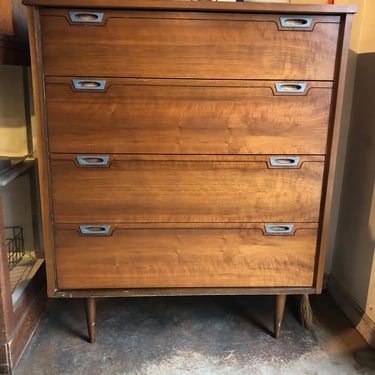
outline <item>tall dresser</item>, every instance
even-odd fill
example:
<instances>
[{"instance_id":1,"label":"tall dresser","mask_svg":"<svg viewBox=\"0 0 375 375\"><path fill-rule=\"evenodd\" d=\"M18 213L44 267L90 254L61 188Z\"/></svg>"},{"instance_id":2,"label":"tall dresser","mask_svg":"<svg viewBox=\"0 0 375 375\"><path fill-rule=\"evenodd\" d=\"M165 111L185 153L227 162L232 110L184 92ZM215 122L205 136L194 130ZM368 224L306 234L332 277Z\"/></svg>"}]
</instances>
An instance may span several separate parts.
<instances>
[{"instance_id":1,"label":"tall dresser","mask_svg":"<svg viewBox=\"0 0 375 375\"><path fill-rule=\"evenodd\" d=\"M161 0L23 0L28 9L38 127L38 156L43 212L43 222L49 297L83 297L87 299L87 318L90 342L95 341L95 301L96 297L223 294L271 294L276 296L275 336L279 335L286 295L321 293L339 132L348 41L352 14L356 9L351 6L331 6Z\"/></svg>"}]
</instances>

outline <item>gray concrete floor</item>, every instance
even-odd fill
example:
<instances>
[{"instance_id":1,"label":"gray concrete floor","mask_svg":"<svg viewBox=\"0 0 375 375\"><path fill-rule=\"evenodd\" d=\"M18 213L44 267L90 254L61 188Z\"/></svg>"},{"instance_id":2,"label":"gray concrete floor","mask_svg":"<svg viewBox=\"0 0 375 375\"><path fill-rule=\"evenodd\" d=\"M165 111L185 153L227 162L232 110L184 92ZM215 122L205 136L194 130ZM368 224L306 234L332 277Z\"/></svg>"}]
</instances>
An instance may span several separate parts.
<instances>
[{"instance_id":1,"label":"gray concrete floor","mask_svg":"<svg viewBox=\"0 0 375 375\"><path fill-rule=\"evenodd\" d=\"M316 318L316 328L312 331L306 330L299 324L297 310L298 300L294 297L288 298L281 336L277 341L272 337L273 325L273 296L228 297L174 297L106 299L99 300L97 304L97 341L94 345L87 342L83 300L50 300L44 317L15 371L15 375L160 375L196 375L266 375L271 374L284 375L366 375L375 374L375 355L328 296L313 296L311 300Z\"/></svg>"}]
</instances>

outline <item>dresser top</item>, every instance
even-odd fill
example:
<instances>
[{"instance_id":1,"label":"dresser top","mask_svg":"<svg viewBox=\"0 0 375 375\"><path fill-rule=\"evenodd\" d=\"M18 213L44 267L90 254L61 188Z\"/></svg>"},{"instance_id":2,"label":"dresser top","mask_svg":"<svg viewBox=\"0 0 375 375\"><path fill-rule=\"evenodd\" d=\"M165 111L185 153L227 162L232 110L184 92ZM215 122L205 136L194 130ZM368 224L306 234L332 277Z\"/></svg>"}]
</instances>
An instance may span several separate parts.
<instances>
[{"instance_id":1,"label":"dresser top","mask_svg":"<svg viewBox=\"0 0 375 375\"><path fill-rule=\"evenodd\" d=\"M141 9L195 11L215 11L219 12L226 11L230 12L259 13L282 13L289 14L294 13L307 14L311 13L318 14L329 14L356 13L357 7L353 5L317 5L268 3L209 1L170 0L23 0L23 4L28 5L44 6L49 7L92 8L133 9Z\"/></svg>"}]
</instances>

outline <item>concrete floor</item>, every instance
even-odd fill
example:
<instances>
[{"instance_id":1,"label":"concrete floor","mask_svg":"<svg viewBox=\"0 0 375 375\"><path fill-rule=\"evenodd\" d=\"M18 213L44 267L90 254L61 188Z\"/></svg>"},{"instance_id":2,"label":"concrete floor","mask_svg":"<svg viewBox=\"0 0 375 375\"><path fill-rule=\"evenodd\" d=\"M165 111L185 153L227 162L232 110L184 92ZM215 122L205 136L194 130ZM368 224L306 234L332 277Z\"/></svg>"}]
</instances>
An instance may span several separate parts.
<instances>
[{"instance_id":1,"label":"concrete floor","mask_svg":"<svg viewBox=\"0 0 375 375\"><path fill-rule=\"evenodd\" d=\"M97 343L91 344L87 343L83 300L50 300L44 317L16 370L14 375L160 375L264 375L268 374L287 375L366 375L375 374L375 355L328 296L315 296L311 299L317 323L314 331L308 331L301 327L296 316L297 300L292 296L288 300L280 339L276 340L272 337L273 325L273 296L268 296L236 297L188 297L113 299L99 300L97 304Z\"/></svg>"}]
</instances>

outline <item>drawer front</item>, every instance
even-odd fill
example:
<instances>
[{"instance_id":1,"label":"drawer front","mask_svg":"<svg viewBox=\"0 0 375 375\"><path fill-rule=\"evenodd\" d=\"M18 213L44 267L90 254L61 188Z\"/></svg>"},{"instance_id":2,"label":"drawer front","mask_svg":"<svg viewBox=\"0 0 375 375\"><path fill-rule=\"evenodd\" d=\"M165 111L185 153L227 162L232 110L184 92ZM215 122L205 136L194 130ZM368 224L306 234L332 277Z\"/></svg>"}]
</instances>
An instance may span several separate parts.
<instances>
[{"instance_id":1,"label":"drawer front","mask_svg":"<svg viewBox=\"0 0 375 375\"><path fill-rule=\"evenodd\" d=\"M43 62L46 76L97 76L174 78L233 79L282 79L333 80L339 29L339 16L309 16L308 27L282 27L281 22L282 15L243 15L235 14L154 12L130 11L103 11L97 22L72 22L69 11L52 9L40 9L42 37Z\"/></svg>"},{"instance_id":2,"label":"drawer front","mask_svg":"<svg viewBox=\"0 0 375 375\"><path fill-rule=\"evenodd\" d=\"M107 288L199 287L282 287L286 286L311 287L313 283L315 260L317 230L300 228L291 236L266 236L261 229L127 229L116 228L109 236L82 236L77 228L61 226L55 228L56 267L58 288L64 289Z\"/></svg>"},{"instance_id":3,"label":"drawer front","mask_svg":"<svg viewBox=\"0 0 375 375\"><path fill-rule=\"evenodd\" d=\"M172 81L116 79L79 80L78 90L69 78L49 78L46 83L46 100L50 152L68 153L89 152L171 154L325 154L332 90L332 84L323 82L301 82L300 86L286 82L279 88L280 82L256 81L252 82L224 81ZM294 86L303 88L302 92L289 92ZM91 88L93 83L102 84L96 91Z\"/></svg>"},{"instance_id":4,"label":"drawer front","mask_svg":"<svg viewBox=\"0 0 375 375\"><path fill-rule=\"evenodd\" d=\"M56 223L64 223L88 221L133 222L258 222L270 221L318 222L324 162L299 159L299 166L294 168L283 167L271 169L266 158L260 157L258 161L185 161L109 160L108 166L77 166L71 155L65 160L51 160L51 175L54 218ZM63 158L57 155L52 157Z\"/></svg>"}]
</instances>

